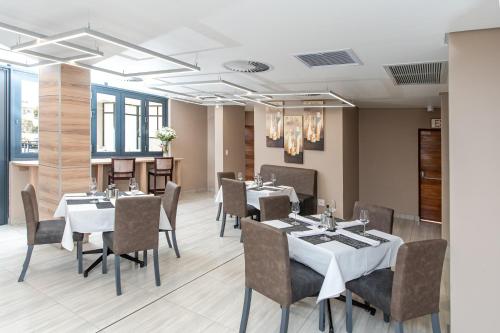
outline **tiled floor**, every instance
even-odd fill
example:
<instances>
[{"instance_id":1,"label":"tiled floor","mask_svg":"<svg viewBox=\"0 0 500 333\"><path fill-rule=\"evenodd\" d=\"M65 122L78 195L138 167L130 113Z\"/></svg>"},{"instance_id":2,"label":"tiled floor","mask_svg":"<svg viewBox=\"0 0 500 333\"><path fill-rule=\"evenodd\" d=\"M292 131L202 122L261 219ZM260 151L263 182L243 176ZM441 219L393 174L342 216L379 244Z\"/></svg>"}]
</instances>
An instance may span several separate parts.
<instances>
[{"instance_id":1,"label":"tiled floor","mask_svg":"<svg viewBox=\"0 0 500 333\"><path fill-rule=\"evenodd\" d=\"M16 282L27 250L25 228L20 226L0 226L0 332L94 332L98 331L115 332L237 332L242 311L244 280L244 263L242 247L239 241L240 231L232 228L232 223L227 224L225 237L221 239L219 233L220 224L214 220L217 208L210 193L190 193L183 195L178 212L178 240L182 258L177 259L173 250L168 248L164 237L160 237L161 241L160 255L161 287L155 287L153 265L142 269L130 262L122 261L122 296L116 297L112 270L106 275L100 274L100 266L85 279L76 273L75 254L52 245L36 247L24 284ZM280 308L277 304L254 292L248 328L248 332L277 332L279 328ZM313 298L296 303L291 309L289 332L318 332L318 311ZM407 241L439 237L439 226L427 224L418 224L406 221L395 221L395 233ZM384 323L380 312L373 317L363 310L354 309L354 332L379 333L392 332L392 325ZM345 332L344 302L332 301L335 332ZM405 323L405 332L431 332L430 318L421 318ZM90 244L85 245L85 249L101 246L100 235L92 235ZM89 255L83 260L87 267L96 256ZM443 328L447 313L442 313ZM444 285L441 292L446 295L447 289Z\"/></svg>"}]
</instances>

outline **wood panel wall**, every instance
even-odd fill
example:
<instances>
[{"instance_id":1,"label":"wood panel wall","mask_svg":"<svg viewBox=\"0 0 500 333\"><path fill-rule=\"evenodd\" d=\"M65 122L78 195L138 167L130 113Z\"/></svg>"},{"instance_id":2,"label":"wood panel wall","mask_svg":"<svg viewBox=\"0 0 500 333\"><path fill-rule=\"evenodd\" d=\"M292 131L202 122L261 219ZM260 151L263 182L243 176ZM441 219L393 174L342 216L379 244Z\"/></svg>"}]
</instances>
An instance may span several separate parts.
<instances>
[{"instance_id":1,"label":"wood panel wall","mask_svg":"<svg viewBox=\"0 0 500 333\"><path fill-rule=\"evenodd\" d=\"M68 192L86 192L88 188L91 166L91 150L90 133L91 129L90 96L90 70L64 64L41 67L39 78L39 138L40 142L39 155L38 193L40 214L45 218L50 218L53 214L63 193Z\"/></svg>"}]
</instances>

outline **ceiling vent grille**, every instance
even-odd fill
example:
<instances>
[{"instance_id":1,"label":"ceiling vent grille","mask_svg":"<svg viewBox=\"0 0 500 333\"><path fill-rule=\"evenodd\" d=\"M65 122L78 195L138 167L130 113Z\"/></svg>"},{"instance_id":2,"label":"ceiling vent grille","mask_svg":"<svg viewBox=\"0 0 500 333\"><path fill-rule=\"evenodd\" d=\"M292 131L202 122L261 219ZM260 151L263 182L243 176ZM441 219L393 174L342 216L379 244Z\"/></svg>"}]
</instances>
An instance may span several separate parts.
<instances>
[{"instance_id":1,"label":"ceiling vent grille","mask_svg":"<svg viewBox=\"0 0 500 333\"><path fill-rule=\"evenodd\" d=\"M332 51L304 54L294 55L297 59L304 63L307 66L311 68L327 66L346 65L360 65L362 64L360 60L357 56L352 49L345 49L343 50Z\"/></svg>"},{"instance_id":2,"label":"ceiling vent grille","mask_svg":"<svg viewBox=\"0 0 500 333\"><path fill-rule=\"evenodd\" d=\"M442 84L447 82L447 61L437 61L435 62L412 63L387 65L384 67L388 74L392 79L395 85L411 85L434 84Z\"/></svg>"},{"instance_id":3,"label":"ceiling vent grille","mask_svg":"<svg viewBox=\"0 0 500 333\"><path fill-rule=\"evenodd\" d=\"M227 69L235 72L250 73L257 73L264 72L270 70L270 66L264 63L256 61L234 60L236 61L230 61L223 64L223 66Z\"/></svg>"}]
</instances>

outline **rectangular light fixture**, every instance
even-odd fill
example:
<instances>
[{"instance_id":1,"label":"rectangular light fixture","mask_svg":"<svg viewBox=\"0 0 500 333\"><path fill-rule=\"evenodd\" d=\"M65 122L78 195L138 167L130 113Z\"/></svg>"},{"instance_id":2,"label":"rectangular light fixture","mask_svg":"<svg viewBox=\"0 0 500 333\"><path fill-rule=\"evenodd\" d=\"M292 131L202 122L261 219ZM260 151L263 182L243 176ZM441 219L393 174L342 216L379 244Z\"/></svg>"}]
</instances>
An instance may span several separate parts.
<instances>
[{"instance_id":1,"label":"rectangular light fixture","mask_svg":"<svg viewBox=\"0 0 500 333\"><path fill-rule=\"evenodd\" d=\"M277 97L284 96L282 97L291 96L313 96L315 97L323 95L324 96L330 96L348 105L332 106L333 107L355 107L355 105L351 102L339 95L331 91L326 91L328 92L296 92L274 93L264 93L264 95L272 97Z\"/></svg>"}]
</instances>

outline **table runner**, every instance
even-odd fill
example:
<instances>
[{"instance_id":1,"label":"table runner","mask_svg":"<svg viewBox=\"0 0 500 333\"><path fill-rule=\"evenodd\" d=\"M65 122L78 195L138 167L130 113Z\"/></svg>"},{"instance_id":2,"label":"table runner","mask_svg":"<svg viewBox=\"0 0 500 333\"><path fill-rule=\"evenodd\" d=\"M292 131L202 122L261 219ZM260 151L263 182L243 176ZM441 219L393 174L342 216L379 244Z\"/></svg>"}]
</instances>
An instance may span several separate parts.
<instances>
[{"instance_id":1,"label":"table runner","mask_svg":"<svg viewBox=\"0 0 500 333\"><path fill-rule=\"evenodd\" d=\"M287 195L290 199L290 202L299 202L298 197L293 187L285 186L275 187L269 186L265 186L261 188L257 188L252 185L247 185L247 204L248 204L260 210L259 198L262 197L283 195ZM215 200L216 203L223 203L222 186L218 191Z\"/></svg>"}]
</instances>

